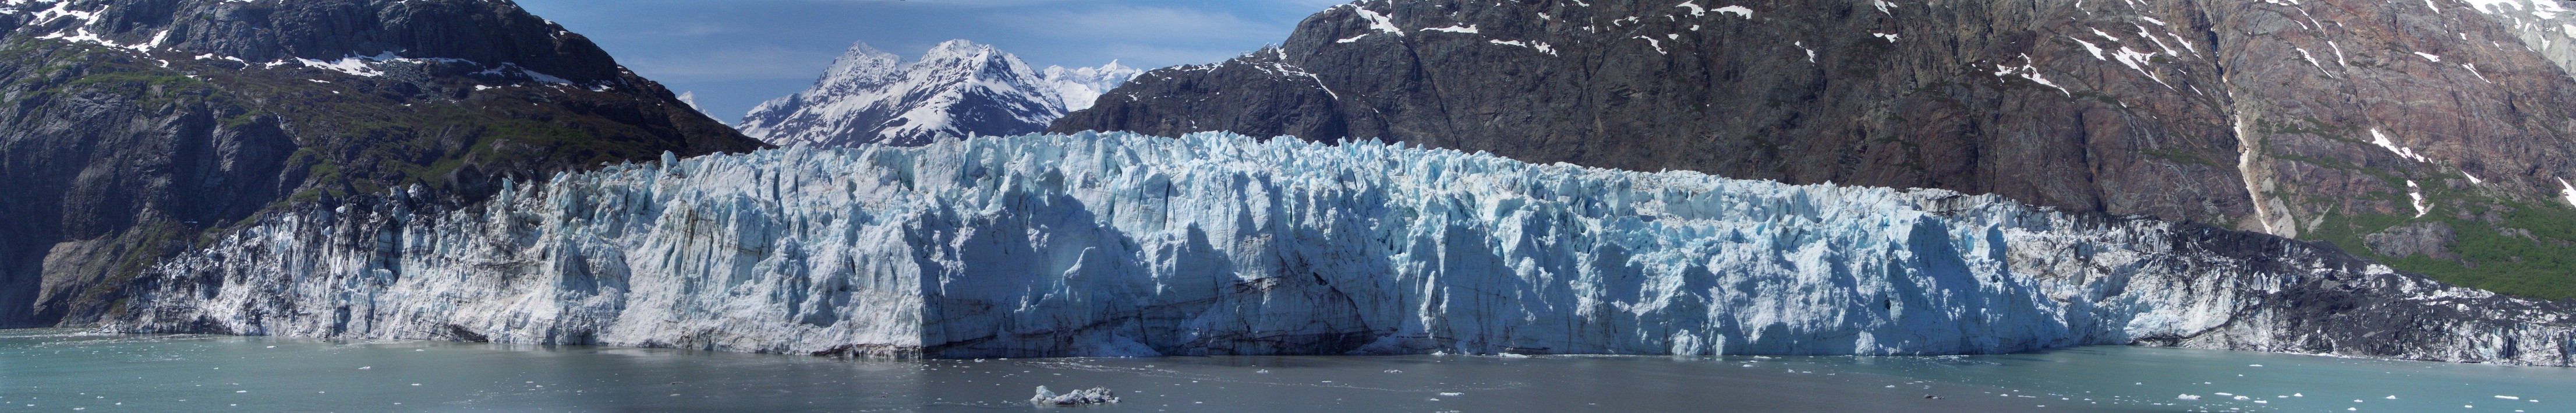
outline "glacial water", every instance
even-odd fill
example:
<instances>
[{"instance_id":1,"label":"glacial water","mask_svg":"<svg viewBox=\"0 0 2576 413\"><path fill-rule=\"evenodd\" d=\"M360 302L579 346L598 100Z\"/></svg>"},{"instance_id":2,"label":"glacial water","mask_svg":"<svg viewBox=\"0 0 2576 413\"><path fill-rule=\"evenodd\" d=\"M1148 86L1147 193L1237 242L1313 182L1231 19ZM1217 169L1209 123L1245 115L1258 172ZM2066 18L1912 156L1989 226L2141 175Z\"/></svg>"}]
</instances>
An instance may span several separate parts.
<instances>
[{"instance_id":1,"label":"glacial water","mask_svg":"<svg viewBox=\"0 0 2576 413\"><path fill-rule=\"evenodd\" d=\"M2028 354L1934 357L1642 357L1582 356L1200 357L864 361L818 357L610 347L532 346L417 341L325 341L283 338L192 335L103 335L78 329L0 330L0 411L108 412L127 411L527 411L998 411L1039 409L1024 402L1038 385L1061 391L1098 386L1117 390L1121 403L1070 411L1829 411L2404 411L2576 412L2576 369L2411 362L2169 348L2089 347Z\"/></svg>"}]
</instances>

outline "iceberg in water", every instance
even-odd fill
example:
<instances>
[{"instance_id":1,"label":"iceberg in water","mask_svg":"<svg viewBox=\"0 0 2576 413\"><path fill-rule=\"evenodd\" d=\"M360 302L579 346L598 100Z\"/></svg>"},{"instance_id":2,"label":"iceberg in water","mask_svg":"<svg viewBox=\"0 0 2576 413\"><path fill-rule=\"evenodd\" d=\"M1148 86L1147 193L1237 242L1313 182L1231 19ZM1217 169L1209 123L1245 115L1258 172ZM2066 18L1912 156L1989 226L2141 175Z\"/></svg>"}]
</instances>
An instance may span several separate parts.
<instances>
[{"instance_id":1,"label":"iceberg in water","mask_svg":"<svg viewBox=\"0 0 2576 413\"><path fill-rule=\"evenodd\" d=\"M1098 387L1079 390L1059 395L1049 390L1044 386L1037 386L1035 395L1028 402L1044 406L1068 406L1118 403L1119 399L1114 391Z\"/></svg>"},{"instance_id":2,"label":"iceberg in water","mask_svg":"<svg viewBox=\"0 0 2576 413\"><path fill-rule=\"evenodd\" d=\"M2326 246L2190 224L2069 214L1949 191L1783 184L1678 172L1648 173L1520 162L1492 156L1370 142L1327 144L1211 133L1174 138L1086 133L945 141L923 147L793 148L635 164L512 184L486 202L453 206L411 190L294 208L231 235L225 243L148 269L112 330L616 345L878 356L985 357L1255 354L1993 354L2091 344L2143 344L2506 363L2567 365L2572 326L2565 306L2450 286L2355 259Z\"/></svg>"}]
</instances>

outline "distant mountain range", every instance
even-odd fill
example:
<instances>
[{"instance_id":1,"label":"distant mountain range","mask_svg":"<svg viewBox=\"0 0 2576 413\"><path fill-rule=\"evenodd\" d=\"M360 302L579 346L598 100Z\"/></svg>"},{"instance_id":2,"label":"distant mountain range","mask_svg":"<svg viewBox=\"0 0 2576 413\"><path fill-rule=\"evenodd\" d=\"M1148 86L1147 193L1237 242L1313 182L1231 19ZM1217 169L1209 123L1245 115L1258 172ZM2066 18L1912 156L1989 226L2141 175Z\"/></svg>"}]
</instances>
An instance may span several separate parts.
<instances>
[{"instance_id":1,"label":"distant mountain range","mask_svg":"<svg viewBox=\"0 0 2576 413\"><path fill-rule=\"evenodd\" d=\"M808 90L761 104L744 117L739 127L745 134L778 145L852 146L865 144L924 145L939 139L983 135L1011 135L1038 132L1069 111L1089 108L1098 96L1143 72L1114 62L1098 67L1071 68L1057 67L1035 70L1015 56L987 45L956 39L939 44L913 63L861 43L854 44Z\"/></svg>"}]
</instances>

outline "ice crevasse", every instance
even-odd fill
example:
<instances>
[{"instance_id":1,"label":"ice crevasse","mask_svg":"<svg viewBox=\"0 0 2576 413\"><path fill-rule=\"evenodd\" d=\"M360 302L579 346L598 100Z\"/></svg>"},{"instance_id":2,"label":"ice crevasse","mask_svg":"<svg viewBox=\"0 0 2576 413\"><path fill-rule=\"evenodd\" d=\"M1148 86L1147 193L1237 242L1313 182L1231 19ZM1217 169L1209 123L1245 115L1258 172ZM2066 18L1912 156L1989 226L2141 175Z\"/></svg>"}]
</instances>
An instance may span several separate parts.
<instances>
[{"instance_id":1,"label":"ice crevasse","mask_svg":"<svg viewBox=\"0 0 2576 413\"><path fill-rule=\"evenodd\" d=\"M1206 132L1177 138L1085 133L949 140L924 147L792 148L627 165L512 184L486 202L448 206L413 189L301 207L265 218L219 244L148 269L110 330L680 347L716 350L913 357L998 357L1250 354L1948 354L2008 352L2092 344L2139 344L2566 366L2576 329L2567 306L2451 286L2345 256L2329 247L2191 224L2054 212L1996 198L1949 192L1733 180L1690 172L1651 173L1526 163L1485 155L1371 142L1327 144Z\"/></svg>"}]
</instances>

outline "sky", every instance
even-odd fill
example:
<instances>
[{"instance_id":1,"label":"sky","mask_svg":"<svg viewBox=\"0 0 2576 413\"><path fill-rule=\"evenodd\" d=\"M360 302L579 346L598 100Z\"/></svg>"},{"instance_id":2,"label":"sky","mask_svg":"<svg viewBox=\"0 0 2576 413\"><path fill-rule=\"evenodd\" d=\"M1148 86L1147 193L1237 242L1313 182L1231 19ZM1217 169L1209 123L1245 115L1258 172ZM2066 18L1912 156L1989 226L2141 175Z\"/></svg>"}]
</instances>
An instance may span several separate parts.
<instances>
[{"instance_id":1,"label":"sky","mask_svg":"<svg viewBox=\"0 0 2576 413\"><path fill-rule=\"evenodd\" d=\"M629 68L678 92L694 92L697 102L719 120L732 123L761 102L804 90L852 42L863 41L878 49L913 59L943 40L964 39L993 45L1041 69L1047 66L1098 66L1114 60L1128 66L1147 68L1216 62L1284 40L1295 24L1310 14L1349 0L517 0L522 7L592 39Z\"/></svg>"}]
</instances>

